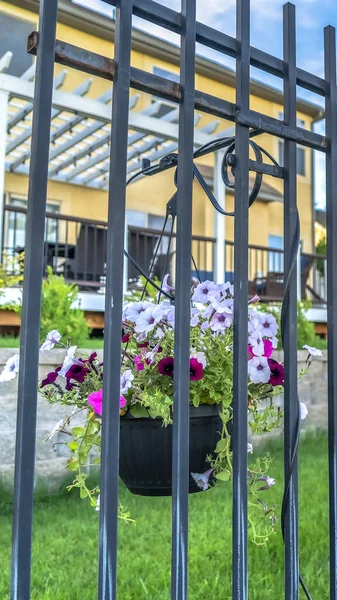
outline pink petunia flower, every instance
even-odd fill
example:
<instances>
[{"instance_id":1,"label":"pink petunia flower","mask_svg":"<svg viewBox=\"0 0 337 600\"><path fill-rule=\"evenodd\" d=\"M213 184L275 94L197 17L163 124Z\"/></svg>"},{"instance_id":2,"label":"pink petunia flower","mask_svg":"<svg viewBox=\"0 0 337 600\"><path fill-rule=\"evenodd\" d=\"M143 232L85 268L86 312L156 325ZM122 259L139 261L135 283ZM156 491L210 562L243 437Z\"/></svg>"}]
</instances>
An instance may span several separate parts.
<instances>
[{"instance_id":1,"label":"pink petunia flower","mask_svg":"<svg viewBox=\"0 0 337 600\"><path fill-rule=\"evenodd\" d=\"M203 377L203 365L195 358L191 358L190 361L190 380L197 381L201 380Z\"/></svg>"},{"instance_id":2,"label":"pink petunia flower","mask_svg":"<svg viewBox=\"0 0 337 600\"><path fill-rule=\"evenodd\" d=\"M103 390L102 388L98 391L93 392L89 395L88 400L88 404L95 410L93 411L101 416L102 416L102 406L103 394ZM120 397L120 408L124 408L126 405L126 400L125 398L122 394Z\"/></svg>"}]
</instances>

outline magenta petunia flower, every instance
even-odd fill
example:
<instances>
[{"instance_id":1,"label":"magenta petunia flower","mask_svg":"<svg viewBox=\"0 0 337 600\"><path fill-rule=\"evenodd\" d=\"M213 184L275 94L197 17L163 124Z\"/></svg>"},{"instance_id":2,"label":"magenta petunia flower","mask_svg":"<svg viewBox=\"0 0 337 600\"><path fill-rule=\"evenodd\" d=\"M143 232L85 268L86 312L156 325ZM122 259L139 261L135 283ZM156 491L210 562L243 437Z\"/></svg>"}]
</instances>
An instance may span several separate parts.
<instances>
[{"instance_id":1,"label":"magenta petunia flower","mask_svg":"<svg viewBox=\"0 0 337 600\"><path fill-rule=\"evenodd\" d=\"M201 380L203 377L203 365L195 358L191 358L190 361L190 380L197 381Z\"/></svg>"},{"instance_id":2,"label":"magenta petunia flower","mask_svg":"<svg viewBox=\"0 0 337 600\"><path fill-rule=\"evenodd\" d=\"M122 343L126 343L130 340L131 334L125 331L124 326L122 329Z\"/></svg>"},{"instance_id":3,"label":"magenta petunia flower","mask_svg":"<svg viewBox=\"0 0 337 600\"><path fill-rule=\"evenodd\" d=\"M93 392L89 395L88 400L88 404L93 408L95 413L102 415L102 406L103 394L103 390L102 388L98 391ZM120 394L120 408L124 408L126 405L126 400L124 396Z\"/></svg>"},{"instance_id":4,"label":"magenta petunia flower","mask_svg":"<svg viewBox=\"0 0 337 600\"><path fill-rule=\"evenodd\" d=\"M168 358L161 359L158 363L158 370L162 375L166 375L172 377L173 377L174 367L174 361L173 357L166 357Z\"/></svg>"},{"instance_id":5,"label":"magenta petunia flower","mask_svg":"<svg viewBox=\"0 0 337 600\"><path fill-rule=\"evenodd\" d=\"M143 357L140 355L139 355L134 358L134 362L138 371L140 371L144 370L144 366Z\"/></svg>"},{"instance_id":6,"label":"magenta petunia flower","mask_svg":"<svg viewBox=\"0 0 337 600\"><path fill-rule=\"evenodd\" d=\"M264 349L264 355L266 358L270 358L272 354L274 349L272 341L269 339L265 339L264 341L263 339Z\"/></svg>"},{"instance_id":7,"label":"magenta petunia flower","mask_svg":"<svg viewBox=\"0 0 337 600\"><path fill-rule=\"evenodd\" d=\"M97 357L97 352L93 352L90 356L88 360L89 363L95 362L94 361Z\"/></svg>"},{"instance_id":8,"label":"magenta petunia flower","mask_svg":"<svg viewBox=\"0 0 337 600\"><path fill-rule=\"evenodd\" d=\"M284 383L284 366L273 359L269 358L268 360L268 364L271 372L271 376L268 382L269 383L273 386L277 386L285 384Z\"/></svg>"}]
</instances>

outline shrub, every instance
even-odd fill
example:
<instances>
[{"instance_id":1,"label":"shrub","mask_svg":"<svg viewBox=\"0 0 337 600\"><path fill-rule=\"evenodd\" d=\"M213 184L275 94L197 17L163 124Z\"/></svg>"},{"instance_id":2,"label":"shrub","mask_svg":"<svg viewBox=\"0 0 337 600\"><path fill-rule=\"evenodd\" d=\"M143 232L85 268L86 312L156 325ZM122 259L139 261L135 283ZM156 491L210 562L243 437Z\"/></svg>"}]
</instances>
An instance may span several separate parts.
<instances>
[{"instance_id":1,"label":"shrub","mask_svg":"<svg viewBox=\"0 0 337 600\"><path fill-rule=\"evenodd\" d=\"M84 316L83 310L73 307L78 298L78 287L72 284L66 283L63 276L52 274L52 270L49 266L47 278L43 283L42 290L41 324L40 333L41 342L44 341L48 332L53 329L57 329L65 339L71 337L73 345L81 345L88 338L89 332L88 326Z\"/></svg>"},{"instance_id":2,"label":"shrub","mask_svg":"<svg viewBox=\"0 0 337 600\"><path fill-rule=\"evenodd\" d=\"M316 250L317 254L320 254L326 256L327 252L327 246L326 237L322 237L324 238L321 238L317 245ZM324 260L322 259L318 259L317 262L317 269L323 277L324 273Z\"/></svg>"}]
</instances>

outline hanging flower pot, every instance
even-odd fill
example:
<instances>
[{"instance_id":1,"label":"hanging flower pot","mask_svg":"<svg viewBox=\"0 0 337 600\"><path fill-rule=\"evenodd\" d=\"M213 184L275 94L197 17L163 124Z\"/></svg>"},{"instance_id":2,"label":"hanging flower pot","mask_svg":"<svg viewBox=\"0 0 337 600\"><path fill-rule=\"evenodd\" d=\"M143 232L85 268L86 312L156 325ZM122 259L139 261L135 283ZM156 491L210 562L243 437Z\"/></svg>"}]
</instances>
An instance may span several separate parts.
<instances>
[{"instance_id":1,"label":"hanging flower pot","mask_svg":"<svg viewBox=\"0 0 337 600\"><path fill-rule=\"evenodd\" d=\"M174 291L164 278L162 289L171 293L170 298L157 302L144 300L128 303L124 308L121 334L123 346L121 354L120 403L120 478L133 494L152 496L172 495L172 447L174 408L175 337L174 324L175 318ZM233 384L233 322L234 289L230 283L219 285L207 280L191 290L190 347L190 410L189 493L207 490L209 485L231 479L233 467L231 440ZM40 350L45 351L57 345L64 347L66 354L63 364L48 375L40 384L40 393L51 403L60 403L71 408L69 415L55 426L51 436L58 431L66 431L71 455L66 468L75 473L73 487L79 488L81 497L88 497L94 507L99 508L99 487L88 488L87 463L99 468L101 443L101 419L103 403L102 381L104 367L94 351L90 356L81 354L74 345L69 347L61 341L61 334L56 330L52 330ZM250 302L248 310L247 337L247 398L239 399L247 402L248 421L251 432L258 436L282 426L283 412L272 399L283 391L284 368L272 356L277 344L278 325L274 316L260 310ZM250 457L248 471L248 494L256 540L267 539L276 523L275 505L268 508L264 492L276 483L269 475L270 459ZM0 382L15 378L18 366L11 358L0 376ZM85 418L82 426L72 426L72 419L79 413ZM130 517L124 507L120 506L120 517L127 521ZM239 452L253 452L249 444ZM317 355L317 350L307 347L309 353ZM312 359L308 359L304 373L309 367ZM304 418L306 412L304 404L301 411Z\"/></svg>"},{"instance_id":2,"label":"hanging flower pot","mask_svg":"<svg viewBox=\"0 0 337 600\"><path fill-rule=\"evenodd\" d=\"M171 424L163 428L162 419L158 417L154 419L147 417L135 418L128 412L120 421L120 477L128 489L134 494L146 496L170 496L172 492L172 438L173 428ZM212 469L205 458L212 454L221 436L222 424L219 415L219 405L202 405L198 407L190 406L190 420L189 493L199 492L206 487L204 481L197 477ZM211 471L205 477L212 476Z\"/></svg>"}]
</instances>

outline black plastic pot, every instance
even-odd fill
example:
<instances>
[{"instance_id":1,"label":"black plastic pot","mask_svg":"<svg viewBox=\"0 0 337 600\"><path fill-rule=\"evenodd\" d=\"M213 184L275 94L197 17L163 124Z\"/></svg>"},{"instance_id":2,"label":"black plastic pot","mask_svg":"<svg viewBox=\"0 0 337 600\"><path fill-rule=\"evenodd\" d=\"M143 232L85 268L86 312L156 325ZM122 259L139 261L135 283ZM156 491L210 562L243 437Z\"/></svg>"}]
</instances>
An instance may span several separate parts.
<instances>
[{"instance_id":1,"label":"black plastic pot","mask_svg":"<svg viewBox=\"0 0 337 600\"><path fill-rule=\"evenodd\" d=\"M120 462L119 473L122 480L131 493L146 496L172 496L172 425L163 428L162 418L134 418L128 413L120 419ZM219 408L217 405L202 405L198 407L190 406L190 449L189 472L202 473L209 469L209 464L206 460L206 456L212 454L220 437L222 426L218 412ZM201 491L190 474L189 493Z\"/></svg>"}]
</instances>

